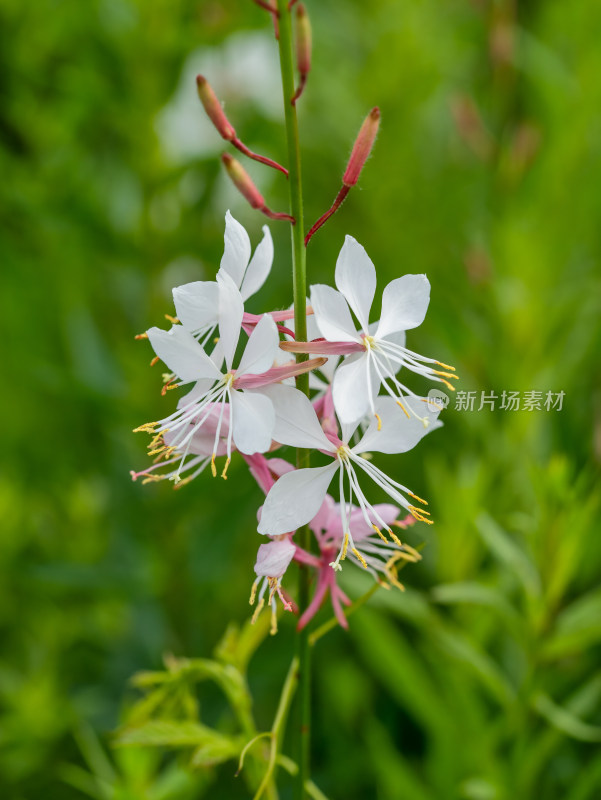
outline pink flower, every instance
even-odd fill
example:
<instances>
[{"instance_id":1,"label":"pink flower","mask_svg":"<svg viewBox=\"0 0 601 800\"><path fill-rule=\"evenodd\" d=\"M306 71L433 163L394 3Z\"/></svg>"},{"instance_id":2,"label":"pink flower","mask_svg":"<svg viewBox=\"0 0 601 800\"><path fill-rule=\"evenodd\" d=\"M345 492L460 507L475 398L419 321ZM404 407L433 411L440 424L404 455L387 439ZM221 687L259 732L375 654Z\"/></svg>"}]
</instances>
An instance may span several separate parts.
<instances>
[{"instance_id":1,"label":"pink flower","mask_svg":"<svg viewBox=\"0 0 601 800\"><path fill-rule=\"evenodd\" d=\"M253 606L258 592L258 603L252 618L252 623L255 623L265 604L265 595L269 589L267 603L271 608L271 635L277 634L277 614L276 595L280 599L285 610L292 611L293 607L292 603L284 593L281 586L281 580L295 554L296 548L289 536L285 535L276 538L265 544L260 545L257 555L257 560L254 568L257 577L252 586L249 603Z\"/></svg>"},{"instance_id":2,"label":"pink flower","mask_svg":"<svg viewBox=\"0 0 601 800\"><path fill-rule=\"evenodd\" d=\"M421 557L417 551L400 541L390 529L391 524L404 529L416 521L410 514L401 521L397 520L400 509L391 504L377 504L376 508L380 517L385 521L393 541L389 541L382 535L376 538L372 527L368 525L360 508L351 505L347 512L348 528L355 546L349 555L349 560L367 569L382 586L395 585L398 589L403 589L397 578L397 565L400 560L417 562ZM308 553L298 546L293 559L318 570L317 586L311 602L299 620L298 629L302 629L316 614L329 590L333 610L337 620L342 627L349 628L342 606L351 604L350 600L337 583L338 572L330 567L332 562L344 544L345 534L341 520L340 507L328 494L319 511L310 524L320 548L319 556Z\"/></svg>"}]
</instances>

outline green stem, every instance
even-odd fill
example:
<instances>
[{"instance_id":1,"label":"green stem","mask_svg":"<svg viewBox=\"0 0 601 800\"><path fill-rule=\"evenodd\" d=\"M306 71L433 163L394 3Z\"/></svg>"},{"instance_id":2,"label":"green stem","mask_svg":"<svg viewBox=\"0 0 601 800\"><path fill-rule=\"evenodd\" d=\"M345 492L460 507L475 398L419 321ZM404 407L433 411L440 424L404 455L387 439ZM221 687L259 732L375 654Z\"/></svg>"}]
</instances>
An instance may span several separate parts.
<instances>
[{"instance_id":1,"label":"green stem","mask_svg":"<svg viewBox=\"0 0 601 800\"><path fill-rule=\"evenodd\" d=\"M290 212L296 222L291 227L295 334L298 340L307 341L306 309L306 251L304 243L304 229L300 150L296 106L291 103L295 93L291 20L287 0L277 0L279 15L279 48L284 104L289 176ZM310 721L310 650L308 642L308 633L305 627L298 635L297 648L299 675L299 720L297 761L299 766L296 797L301 800L305 797L305 784L309 777ZM299 605L301 613L308 606L311 576L307 567L302 564L299 568ZM297 532L297 540L304 549L310 550L310 529L306 526ZM309 467L309 450L298 449L296 462L299 469ZM307 373L296 378L296 388L309 396L309 375ZM300 360L306 360L305 356L296 356Z\"/></svg>"},{"instance_id":2,"label":"green stem","mask_svg":"<svg viewBox=\"0 0 601 800\"><path fill-rule=\"evenodd\" d=\"M270 734L270 751L267 769L263 779L253 799L254 800L260 800L261 797L271 784L273 775L276 765L286 719L296 689L298 678L298 670L299 666L297 657L294 657L290 665L288 673L283 687L282 692Z\"/></svg>"}]
</instances>

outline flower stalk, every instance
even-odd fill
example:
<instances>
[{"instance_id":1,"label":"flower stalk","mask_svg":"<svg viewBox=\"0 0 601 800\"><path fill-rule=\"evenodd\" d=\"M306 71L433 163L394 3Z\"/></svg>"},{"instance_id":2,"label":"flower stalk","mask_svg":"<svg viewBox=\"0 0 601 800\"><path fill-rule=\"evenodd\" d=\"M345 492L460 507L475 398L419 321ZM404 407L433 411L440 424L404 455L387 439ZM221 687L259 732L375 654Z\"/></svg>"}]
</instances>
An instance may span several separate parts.
<instances>
[{"instance_id":1,"label":"flower stalk","mask_svg":"<svg viewBox=\"0 0 601 800\"><path fill-rule=\"evenodd\" d=\"M301 340L306 340L307 334L306 307L306 250L304 240L304 227L300 148L295 96L292 29L290 12L287 0L277 0L279 16L279 51L283 93L288 160L290 212L296 223L291 228L295 334ZM297 735L298 747L297 760L299 769L296 779L296 800L304 800L306 782L309 778L310 726L310 652L307 628L297 633L299 726ZM310 583L311 575L307 566L299 565L299 606L301 613L308 607L310 595ZM307 525L297 535L302 547L308 551L311 547L311 532ZM296 463L298 468L309 468L309 450L298 449ZM309 397L309 374L301 374L296 379L296 387ZM298 354L297 359L304 360L307 356Z\"/></svg>"}]
</instances>

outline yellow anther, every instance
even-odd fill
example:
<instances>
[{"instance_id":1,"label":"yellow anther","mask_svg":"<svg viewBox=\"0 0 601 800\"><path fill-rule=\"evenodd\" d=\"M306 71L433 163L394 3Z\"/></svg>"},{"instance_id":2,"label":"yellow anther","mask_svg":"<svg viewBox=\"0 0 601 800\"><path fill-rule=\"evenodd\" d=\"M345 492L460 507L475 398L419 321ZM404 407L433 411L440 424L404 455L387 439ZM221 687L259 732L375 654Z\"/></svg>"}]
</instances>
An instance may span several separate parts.
<instances>
[{"instance_id":1,"label":"yellow anther","mask_svg":"<svg viewBox=\"0 0 601 800\"><path fill-rule=\"evenodd\" d=\"M148 335L145 331L144 333L138 334L134 336L135 341L136 340L139 340L148 339Z\"/></svg>"},{"instance_id":2,"label":"yellow anther","mask_svg":"<svg viewBox=\"0 0 601 800\"><path fill-rule=\"evenodd\" d=\"M399 582L395 575L390 572L389 574L388 570L386 573L389 581L397 588L401 591L405 592L405 588L403 584Z\"/></svg>"},{"instance_id":3,"label":"yellow anther","mask_svg":"<svg viewBox=\"0 0 601 800\"><path fill-rule=\"evenodd\" d=\"M163 386L161 393L163 395L168 391L173 390L171 389L179 388L179 384L175 383L168 383Z\"/></svg>"},{"instance_id":4,"label":"yellow anther","mask_svg":"<svg viewBox=\"0 0 601 800\"><path fill-rule=\"evenodd\" d=\"M258 603L256 608L252 616L251 620L251 624L255 624L263 608L265 603L264 598L261 598Z\"/></svg>"},{"instance_id":5,"label":"yellow anther","mask_svg":"<svg viewBox=\"0 0 601 800\"><path fill-rule=\"evenodd\" d=\"M213 342L215 344L217 344L219 342L220 338L221 337L214 337Z\"/></svg>"},{"instance_id":6,"label":"yellow anther","mask_svg":"<svg viewBox=\"0 0 601 800\"><path fill-rule=\"evenodd\" d=\"M183 479L179 479L178 481L174 481L174 490L177 490L181 488L191 482L192 478L189 476Z\"/></svg>"},{"instance_id":7,"label":"yellow anther","mask_svg":"<svg viewBox=\"0 0 601 800\"><path fill-rule=\"evenodd\" d=\"M349 541L349 532L345 533L343 545L342 552L340 559L340 560L344 560L346 557Z\"/></svg>"},{"instance_id":8,"label":"yellow anther","mask_svg":"<svg viewBox=\"0 0 601 800\"><path fill-rule=\"evenodd\" d=\"M215 462L216 454L214 453L212 454L211 463L211 468L212 476L216 478L217 472Z\"/></svg>"},{"instance_id":9,"label":"yellow anther","mask_svg":"<svg viewBox=\"0 0 601 800\"><path fill-rule=\"evenodd\" d=\"M162 455L165 449L166 449L164 445L163 445L159 447L148 451L148 456L153 456L158 454Z\"/></svg>"},{"instance_id":10,"label":"yellow anther","mask_svg":"<svg viewBox=\"0 0 601 800\"><path fill-rule=\"evenodd\" d=\"M414 557L415 561L419 561L423 559L420 553L408 544L404 544L403 546L405 551L409 553Z\"/></svg>"},{"instance_id":11,"label":"yellow anther","mask_svg":"<svg viewBox=\"0 0 601 800\"><path fill-rule=\"evenodd\" d=\"M231 458L227 457L221 476L224 480L227 480L227 470L229 466Z\"/></svg>"},{"instance_id":12,"label":"yellow anther","mask_svg":"<svg viewBox=\"0 0 601 800\"><path fill-rule=\"evenodd\" d=\"M391 529L388 529L388 532L391 537L393 541L397 546L402 547L402 543L401 541Z\"/></svg>"},{"instance_id":13,"label":"yellow anther","mask_svg":"<svg viewBox=\"0 0 601 800\"><path fill-rule=\"evenodd\" d=\"M142 482L143 485L147 484L151 482L154 482L162 480L165 476L151 474L146 477Z\"/></svg>"},{"instance_id":14,"label":"yellow anther","mask_svg":"<svg viewBox=\"0 0 601 800\"><path fill-rule=\"evenodd\" d=\"M416 520L424 522L428 524L433 524L432 520L427 518L428 512L418 509L413 506L409 506L408 509L412 515L416 518Z\"/></svg>"},{"instance_id":15,"label":"yellow anther","mask_svg":"<svg viewBox=\"0 0 601 800\"><path fill-rule=\"evenodd\" d=\"M434 374L447 378L456 379L454 380L459 380L459 376L455 374L452 374L435 370L433 370Z\"/></svg>"},{"instance_id":16,"label":"yellow anther","mask_svg":"<svg viewBox=\"0 0 601 800\"><path fill-rule=\"evenodd\" d=\"M356 548L352 548L351 552L352 552L355 557L359 560L362 566L366 569L368 569L368 566L366 561Z\"/></svg>"},{"instance_id":17,"label":"yellow anther","mask_svg":"<svg viewBox=\"0 0 601 800\"><path fill-rule=\"evenodd\" d=\"M377 430L380 431L381 431L382 427L382 423L381 418L377 413L375 413L375 417L377 420Z\"/></svg>"},{"instance_id":18,"label":"yellow anther","mask_svg":"<svg viewBox=\"0 0 601 800\"><path fill-rule=\"evenodd\" d=\"M402 556L402 554L398 553L391 557L385 566L385 573L387 577L393 585L401 591L405 591L405 586L398 581L398 572L396 567L396 563Z\"/></svg>"},{"instance_id":19,"label":"yellow anther","mask_svg":"<svg viewBox=\"0 0 601 800\"><path fill-rule=\"evenodd\" d=\"M249 600L249 605L253 606L256 598L256 593L259 580L257 579L252 585L251 592Z\"/></svg>"},{"instance_id":20,"label":"yellow anther","mask_svg":"<svg viewBox=\"0 0 601 800\"><path fill-rule=\"evenodd\" d=\"M174 317L168 314L164 314L165 319L173 324L179 324L180 320L176 317Z\"/></svg>"},{"instance_id":21,"label":"yellow anther","mask_svg":"<svg viewBox=\"0 0 601 800\"><path fill-rule=\"evenodd\" d=\"M159 362L160 359L159 356L156 356L151 360L150 365L151 367L155 365Z\"/></svg>"},{"instance_id":22,"label":"yellow anther","mask_svg":"<svg viewBox=\"0 0 601 800\"><path fill-rule=\"evenodd\" d=\"M435 363L447 370L455 371L455 367L451 366L439 361L435 361Z\"/></svg>"},{"instance_id":23,"label":"yellow anther","mask_svg":"<svg viewBox=\"0 0 601 800\"><path fill-rule=\"evenodd\" d=\"M374 524L371 525L374 530L382 540L383 541L387 543L388 541L387 539L379 528Z\"/></svg>"},{"instance_id":24,"label":"yellow anther","mask_svg":"<svg viewBox=\"0 0 601 800\"><path fill-rule=\"evenodd\" d=\"M421 503L425 505L428 505L428 502L424 500L415 494L409 491L408 493L409 495L410 496Z\"/></svg>"},{"instance_id":25,"label":"yellow anther","mask_svg":"<svg viewBox=\"0 0 601 800\"><path fill-rule=\"evenodd\" d=\"M456 391L455 387L453 385L443 378L440 378L440 382L441 382L451 391ZM452 377L458 377L456 376L449 376Z\"/></svg>"},{"instance_id":26,"label":"yellow anther","mask_svg":"<svg viewBox=\"0 0 601 800\"><path fill-rule=\"evenodd\" d=\"M140 432L153 433L155 427L160 423L156 422L149 422L151 423L146 423L133 430L134 433Z\"/></svg>"},{"instance_id":27,"label":"yellow anther","mask_svg":"<svg viewBox=\"0 0 601 800\"><path fill-rule=\"evenodd\" d=\"M165 452L163 454L163 458L167 459L170 458L172 454L178 450L175 446L170 446L165 448Z\"/></svg>"},{"instance_id":28,"label":"yellow anther","mask_svg":"<svg viewBox=\"0 0 601 800\"><path fill-rule=\"evenodd\" d=\"M160 444L164 445L163 432L161 431L154 436L148 446L149 450L151 448L157 447Z\"/></svg>"},{"instance_id":29,"label":"yellow anther","mask_svg":"<svg viewBox=\"0 0 601 800\"><path fill-rule=\"evenodd\" d=\"M277 616L277 612L276 608L272 608L271 617L270 635L274 636L278 633Z\"/></svg>"},{"instance_id":30,"label":"yellow anther","mask_svg":"<svg viewBox=\"0 0 601 800\"><path fill-rule=\"evenodd\" d=\"M403 403L401 401L397 400L397 406L398 404L408 418L410 418L410 415Z\"/></svg>"},{"instance_id":31,"label":"yellow anther","mask_svg":"<svg viewBox=\"0 0 601 800\"><path fill-rule=\"evenodd\" d=\"M268 578L268 582L270 589L270 591L268 599L268 603L271 604L272 601L275 593L277 589L277 579L275 578Z\"/></svg>"}]
</instances>

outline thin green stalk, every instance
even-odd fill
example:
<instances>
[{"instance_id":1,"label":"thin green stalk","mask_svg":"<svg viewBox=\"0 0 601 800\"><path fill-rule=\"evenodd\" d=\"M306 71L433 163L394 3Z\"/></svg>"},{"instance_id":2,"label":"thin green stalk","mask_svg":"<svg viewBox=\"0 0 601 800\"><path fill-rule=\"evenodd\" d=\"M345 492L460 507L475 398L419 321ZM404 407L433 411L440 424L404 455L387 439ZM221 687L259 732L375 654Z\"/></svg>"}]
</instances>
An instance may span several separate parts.
<instances>
[{"instance_id":1,"label":"thin green stalk","mask_svg":"<svg viewBox=\"0 0 601 800\"><path fill-rule=\"evenodd\" d=\"M292 661L283 687L282 692L270 734L270 751L267 769L263 779L253 799L254 800L259 800L271 784L273 775L277 762L278 752L281 746L281 740L288 712L296 689L298 677L298 658L295 656Z\"/></svg>"},{"instance_id":2,"label":"thin green stalk","mask_svg":"<svg viewBox=\"0 0 601 800\"><path fill-rule=\"evenodd\" d=\"M296 108L291 102L295 94L291 18L287 0L277 0L279 16L279 48L284 104L289 176L290 212L296 223L291 226L294 310L295 332L299 341L307 341L306 311L306 251L304 243L304 231L300 149ZM299 676L299 720L297 761L299 766L296 795L299 800L303 800L305 796L305 784L309 777L310 723L310 650L306 628L298 634L297 649ZM301 612L309 605L310 571L302 564L299 568L299 605ZM303 548L310 549L310 529L306 526L298 532L297 537ZM309 373L296 377L296 387L309 396ZM309 467L309 450L298 449L297 454L297 468ZM308 356L297 356L301 361Z\"/></svg>"}]
</instances>

